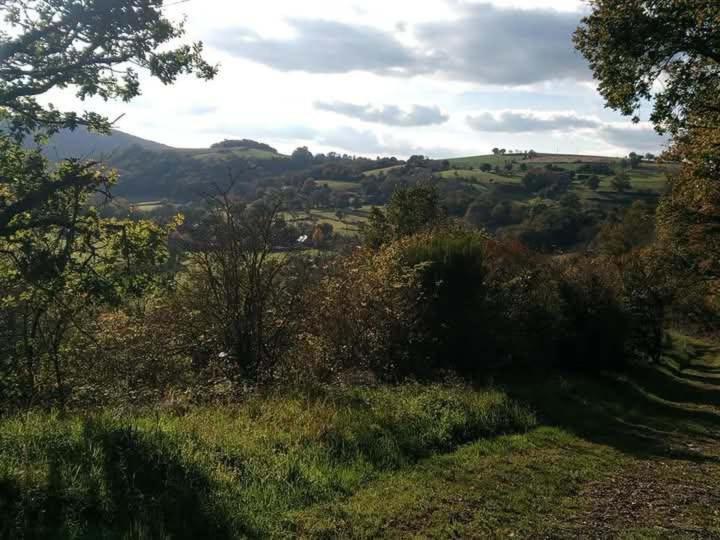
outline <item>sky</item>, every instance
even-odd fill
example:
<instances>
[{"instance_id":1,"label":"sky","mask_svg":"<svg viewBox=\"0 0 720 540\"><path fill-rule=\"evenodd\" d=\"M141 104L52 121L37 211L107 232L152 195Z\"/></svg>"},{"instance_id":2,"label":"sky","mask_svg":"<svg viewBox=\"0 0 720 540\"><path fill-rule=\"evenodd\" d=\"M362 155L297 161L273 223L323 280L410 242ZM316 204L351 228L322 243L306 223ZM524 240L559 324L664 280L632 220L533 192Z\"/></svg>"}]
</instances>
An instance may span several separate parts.
<instances>
[{"instance_id":1,"label":"sky","mask_svg":"<svg viewBox=\"0 0 720 540\"><path fill-rule=\"evenodd\" d=\"M167 0L166 14L175 20L186 18L187 39L204 41L207 61L219 64L220 74L210 83L186 76L169 88L154 80L143 80L143 94L130 103L106 103L95 100L78 106L68 93L51 95L53 103L122 116L116 127L129 133L177 147L204 147L224 139L249 138L265 142L286 153L301 145L316 153L332 151L367 156L421 154L436 158L485 154L493 148L620 156L631 152L659 152L665 143L645 120L637 124L606 108L584 59L573 47L570 36L587 8L581 0L306 0L269 0L245 2L234 0Z\"/></svg>"}]
</instances>

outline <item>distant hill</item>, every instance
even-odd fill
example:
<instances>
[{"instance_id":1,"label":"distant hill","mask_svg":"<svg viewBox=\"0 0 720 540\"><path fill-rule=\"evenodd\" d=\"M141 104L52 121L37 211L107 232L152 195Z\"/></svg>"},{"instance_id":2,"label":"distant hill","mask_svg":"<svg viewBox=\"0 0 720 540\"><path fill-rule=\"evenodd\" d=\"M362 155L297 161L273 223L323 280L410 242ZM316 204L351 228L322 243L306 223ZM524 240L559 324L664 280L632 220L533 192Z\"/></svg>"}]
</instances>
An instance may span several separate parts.
<instances>
[{"instance_id":1,"label":"distant hill","mask_svg":"<svg viewBox=\"0 0 720 540\"><path fill-rule=\"evenodd\" d=\"M229 149L234 148L265 151L276 154L278 153L276 149L264 143L263 143L248 139L236 140L229 140L227 139L209 146L212 149Z\"/></svg>"},{"instance_id":2,"label":"distant hill","mask_svg":"<svg viewBox=\"0 0 720 540\"><path fill-rule=\"evenodd\" d=\"M132 146L124 148L110 156L107 162L120 171L120 181L115 190L116 194L133 199L166 198L177 200L189 200L208 190L210 184L224 184L233 179L244 185L246 189L253 189L248 184L262 178L284 173L298 167L289 158L268 145L249 140L219 142L208 148L160 148Z\"/></svg>"},{"instance_id":3,"label":"distant hill","mask_svg":"<svg viewBox=\"0 0 720 540\"><path fill-rule=\"evenodd\" d=\"M309 178L325 181L357 181L366 170L388 166L398 162L394 159L372 159L320 154L316 156L286 156L267 144L247 139L237 140L226 140L212 145L208 148L173 148L151 149L132 146L112 155L106 162L120 172L119 182L114 190L115 194L135 202L164 199L180 202L187 202L196 200L220 186L227 186L232 183L236 192L251 200L266 191L291 188L297 192ZM327 197L327 192L319 197Z\"/></svg>"},{"instance_id":4,"label":"distant hill","mask_svg":"<svg viewBox=\"0 0 720 540\"><path fill-rule=\"evenodd\" d=\"M73 131L64 130L54 135L45 148L44 152L50 160L59 160L73 157L89 159L108 158L131 147L137 147L147 150L159 151L172 148L160 143L145 139L114 129L110 135L103 135L91 132L82 126ZM26 146L34 146L33 142L28 142Z\"/></svg>"}]
</instances>

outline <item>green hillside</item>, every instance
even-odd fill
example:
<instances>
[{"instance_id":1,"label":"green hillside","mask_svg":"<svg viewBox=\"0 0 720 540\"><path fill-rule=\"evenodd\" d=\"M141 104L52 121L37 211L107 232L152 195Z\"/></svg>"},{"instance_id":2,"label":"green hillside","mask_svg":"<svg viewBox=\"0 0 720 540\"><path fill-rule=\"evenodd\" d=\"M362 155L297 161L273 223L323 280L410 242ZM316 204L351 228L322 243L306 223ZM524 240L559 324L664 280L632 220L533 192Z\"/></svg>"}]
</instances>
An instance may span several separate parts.
<instances>
[{"instance_id":1,"label":"green hillside","mask_svg":"<svg viewBox=\"0 0 720 540\"><path fill-rule=\"evenodd\" d=\"M319 155L301 159L281 154L264 143L244 140L222 142L205 149L168 149L157 151L134 147L112 157L110 163L120 171L120 180L115 193L132 201L134 210L166 216L193 208L202 208L204 197L218 187L233 184L234 191L249 201L281 193L289 212L305 218L292 220L299 227L298 237L314 225L330 224L337 237L357 238L369 213L357 210L363 207L384 207L398 188L430 183L434 185L450 217L463 220L500 236L511 236L540 251L575 251L587 248L605 223L619 219L617 214L637 202L645 203L649 211L655 206L665 188L668 175L677 170L678 164L641 159L561 154L503 154L470 156L445 160L414 159L404 162L391 157L377 160ZM620 190L615 183L619 175L629 183Z\"/></svg>"},{"instance_id":2,"label":"green hillside","mask_svg":"<svg viewBox=\"0 0 720 540\"><path fill-rule=\"evenodd\" d=\"M245 193L254 193L257 188L271 188L276 189L295 186L298 182L313 179L319 187L327 186L330 190L341 192L357 191L364 172L389 163L398 163L396 160L317 156L297 158L285 155L264 143L245 139L236 141L223 141L208 148L146 148L136 146L114 154L107 161L121 173L116 194L136 201L153 200L160 198L186 203L200 200L209 187L235 182L238 191Z\"/></svg>"},{"instance_id":3,"label":"green hillside","mask_svg":"<svg viewBox=\"0 0 720 540\"><path fill-rule=\"evenodd\" d=\"M287 170L288 157L268 146L254 141L234 141L232 146L226 146L220 143L209 148L156 148L132 147L111 155L108 162L120 172L120 181L115 191L120 195L135 200L142 200L162 198L177 201L198 200L210 185L228 183L231 178L246 183Z\"/></svg>"},{"instance_id":4,"label":"green hillside","mask_svg":"<svg viewBox=\"0 0 720 540\"><path fill-rule=\"evenodd\" d=\"M441 179L460 181L484 193L491 191L502 192L505 199L527 204L538 196L524 188L523 179L530 171L545 170L561 174L572 174L572 180L566 192L577 195L582 203L590 208L594 207L606 210L627 207L637 200L654 204L666 188L668 176L678 170L679 164L644 160L631 166L625 158L561 154L539 154L531 159L523 155L483 155L450 159L450 168L437 174ZM613 178L618 174L626 174L631 185L620 193L614 186ZM590 188L586 180L591 176L597 176L598 184L596 188ZM605 172L597 167L606 167Z\"/></svg>"},{"instance_id":5,"label":"green hillside","mask_svg":"<svg viewBox=\"0 0 720 540\"><path fill-rule=\"evenodd\" d=\"M90 132L85 127L81 126L72 131L64 130L52 136L42 150L50 160L59 160L69 158L102 159L111 159L114 155L134 147L146 150L159 151L169 150L169 146L129 134L119 130L112 130L111 134L105 135ZM35 143L28 142L27 146L32 147Z\"/></svg>"}]
</instances>

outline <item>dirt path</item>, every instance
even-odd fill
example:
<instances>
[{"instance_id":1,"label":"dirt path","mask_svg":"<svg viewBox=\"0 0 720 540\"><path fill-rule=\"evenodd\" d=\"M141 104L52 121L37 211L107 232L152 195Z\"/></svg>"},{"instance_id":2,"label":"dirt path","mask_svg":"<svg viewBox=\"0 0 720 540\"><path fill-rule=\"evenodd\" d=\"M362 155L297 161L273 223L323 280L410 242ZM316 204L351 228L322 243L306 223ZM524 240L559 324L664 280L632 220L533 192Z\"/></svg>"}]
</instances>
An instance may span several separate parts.
<instances>
[{"instance_id":1,"label":"dirt path","mask_svg":"<svg viewBox=\"0 0 720 540\"><path fill-rule=\"evenodd\" d=\"M570 529L584 536L596 538L619 537L630 531L649 536L667 538L717 538L720 530L720 468L716 462L697 462L669 459L641 461L600 481L590 483L584 487L579 496L587 500L589 508L578 515L568 524Z\"/></svg>"},{"instance_id":2,"label":"dirt path","mask_svg":"<svg viewBox=\"0 0 720 540\"><path fill-rule=\"evenodd\" d=\"M517 397L535 401L544 426L530 433L476 442L448 455L433 457L408 470L386 475L344 500L311 508L297 517L300 536L336 538L682 538L695 539L720 538L720 382L714 384L720 369L720 352L715 348L698 346L670 352L663 367L602 381L578 378L550 381L540 388L535 381L519 391Z\"/></svg>"},{"instance_id":3,"label":"dirt path","mask_svg":"<svg viewBox=\"0 0 720 540\"><path fill-rule=\"evenodd\" d=\"M569 525L578 535L598 538L621 537L631 530L642 536L669 538L720 538L720 434L717 430L718 423L711 423L705 434L694 433L681 424L664 436L668 455L638 459L617 473L601 480L588 483L582 490L579 496L587 501L587 508L574 517ZM695 353L679 361L670 354L659 369L636 378L636 388L689 415L702 412L707 418L720 417L720 378L717 378L720 359L717 347L700 347Z\"/></svg>"}]
</instances>

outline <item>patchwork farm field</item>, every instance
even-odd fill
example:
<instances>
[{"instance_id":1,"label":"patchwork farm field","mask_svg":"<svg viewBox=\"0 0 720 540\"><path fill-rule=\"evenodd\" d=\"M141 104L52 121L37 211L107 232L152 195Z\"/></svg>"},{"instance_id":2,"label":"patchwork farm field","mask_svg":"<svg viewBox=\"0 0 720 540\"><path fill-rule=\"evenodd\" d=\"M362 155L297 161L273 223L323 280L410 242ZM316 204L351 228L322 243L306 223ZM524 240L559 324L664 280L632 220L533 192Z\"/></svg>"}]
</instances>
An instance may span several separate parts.
<instances>
[{"instance_id":1,"label":"patchwork farm field","mask_svg":"<svg viewBox=\"0 0 720 540\"><path fill-rule=\"evenodd\" d=\"M522 179L528 170L551 166L561 170L575 172L576 176L585 164L608 164L611 168L619 170L622 159L609 157L556 154L540 154L532 158L526 158L522 155L507 154L503 156L487 155L449 159L451 169L440 172L437 176L442 179L458 180L486 189L500 185L522 185ZM591 190L576 178L570 186L570 191L576 193L583 201L608 206L626 206L636 200L654 200L661 195L667 184L667 177L678 169L678 164L642 161L636 168L626 170L632 187L619 194L611 185L612 175L598 175L600 182L597 190ZM524 197L520 194L514 193L511 198L516 200ZM492 171L479 170L483 165L492 167ZM512 169L506 169L511 163Z\"/></svg>"},{"instance_id":2,"label":"patchwork farm field","mask_svg":"<svg viewBox=\"0 0 720 540\"><path fill-rule=\"evenodd\" d=\"M360 231L360 226L367 221L369 212L372 207L366 206L356 209L347 209L343 210L339 218L337 213L330 210L326 210L314 209L307 211L284 212L282 216L290 223L299 224L303 224L307 226L321 225L327 223L333 226L333 232L342 236L355 237L359 235Z\"/></svg>"}]
</instances>

